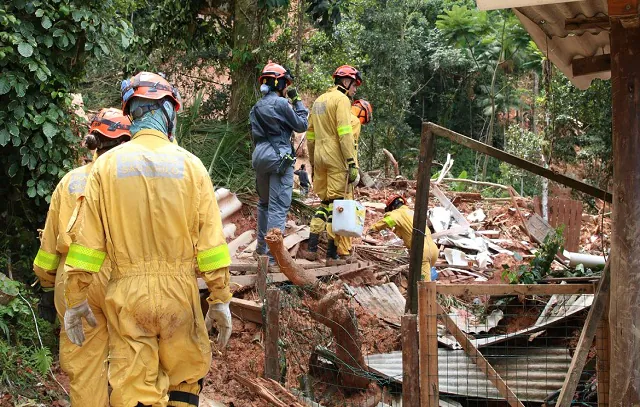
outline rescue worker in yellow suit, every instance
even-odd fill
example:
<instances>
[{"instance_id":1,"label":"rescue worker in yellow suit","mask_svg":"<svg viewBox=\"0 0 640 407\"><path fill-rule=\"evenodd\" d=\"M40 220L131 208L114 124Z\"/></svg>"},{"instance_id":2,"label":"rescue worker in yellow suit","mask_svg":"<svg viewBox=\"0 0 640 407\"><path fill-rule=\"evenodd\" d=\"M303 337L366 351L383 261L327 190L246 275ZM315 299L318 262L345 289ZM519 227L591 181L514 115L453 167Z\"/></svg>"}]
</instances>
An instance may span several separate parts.
<instances>
[{"instance_id":1,"label":"rescue worker in yellow suit","mask_svg":"<svg viewBox=\"0 0 640 407\"><path fill-rule=\"evenodd\" d=\"M412 244L413 220L413 211L409 209L404 198L398 195L393 195L386 201L385 216L369 228L370 231L379 231L385 229L393 229L394 233L402 239L408 249L411 250ZM422 265L421 269L422 281L431 281L431 266L435 265L438 258L439 251L432 238L430 231L426 229L425 234Z\"/></svg>"},{"instance_id":2,"label":"rescue worker in yellow suit","mask_svg":"<svg viewBox=\"0 0 640 407\"><path fill-rule=\"evenodd\" d=\"M105 308L109 331L109 374L112 391L110 401L112 407L165 406L183 407L198 406L203 379L210 367L212 353L207 332L216 322L218 330L218 344L225 347L231 334L229 275L230 255L223 235L220 215L211 180L205 167L197 157L172 143L176 114L181 104L178 91L163 77L155 73L142 72L122 82L123 111L132 117L132 140L97 160L87 180L84 199L79 203L77 219L70 226L74 242L70 247L65 266L68 275L65 285L67 308L64 318L66 332L72 342L81 345L85 339L83 318L92 326L95 317L87 303L87 294L93 277L107 257L112 263L112 273L106 289ZM209 309L205 319L202 315L194 259L209 289Z\"/></svg>"},{"instance_id":3,"label":"rescue worker in yellow suit","mask_svg":"<svg viewBox=\"0 0 640 407\"><path fill-rule=\"evenodd\" d=\"M361 126L369 123L372 118L372 106L368 101L361 99L353 101L351 122L354 141L354 159L357 167L359 168L358 161L358 143L361 132ZM307 250L301 250L299 256L308 260L315 261L318 259L317 249L318 245L318 238L327 225L328 218L332 217L332 213L326 214L325 210L321 206L312 219L310 225L310 237ZM352 238L348 237L339 237L335 239L338 255L344 257L348 256L351 251L351 244ZM348 194L348 198L352 198L352 194Z\"/></svg>"},{"instance_id":4,"label":"rescue worker in yellow suit","mask_svg":"<svg viewBox=\"0 0 640 407\"><path fill-rule=\"evenodd\" d=\"M53 290L54 302L58 317L62 327L60 334L60 362L62 370L70 377L70 397L72 406L90 406L103 407L108 406L108 378L107 371L108 337L107 324L104 311L105 288L110 275L110 265L108 260L104 262L100 273L93 275L87 294L88 303L95 317L96 326L88 331L85 343L80 347L70 342L64 329L64 316L66 309L64 297L64 282L66 278L64 266L71 241L66 233L67 227L76 206L76 200L83 194L87 178L94 163L90 163L67 173L54 190L41 240L41 245L33 264L33 268L43 288ZM99 156L120 144L130 140L130 120L119 109L107 108L100 111L91 121L89 134L85 139L86 146L91 150L95 150Z\"/></svg>"},{"instance_id":5,"label":"rescue worker in yellow suit","mask_svg":"<svg viewBox=\"0 0 640 407\"><path fill-rule=\"evenodd\" d=\"M352 195L352 188L359 183L359 173L356 163L357 153L355 149L350 98L354 96L358 87L363 83L359 70L347 65L343 65L336 69L333 75L335 86L316 99L312 106L307 133L307 143L312 171L312 178L314 190L322 202L314 217L320 219L312 222L309 243L309 253L317 252L317 244L325 222L328 236L327 257L327 265L343 263L349 259L349 252L338 253L338 247L344 248L348 245L339 243L348 238L335 235L331 228L333 201L337 199L349 199Z\"/></svg>"}]
</instances>

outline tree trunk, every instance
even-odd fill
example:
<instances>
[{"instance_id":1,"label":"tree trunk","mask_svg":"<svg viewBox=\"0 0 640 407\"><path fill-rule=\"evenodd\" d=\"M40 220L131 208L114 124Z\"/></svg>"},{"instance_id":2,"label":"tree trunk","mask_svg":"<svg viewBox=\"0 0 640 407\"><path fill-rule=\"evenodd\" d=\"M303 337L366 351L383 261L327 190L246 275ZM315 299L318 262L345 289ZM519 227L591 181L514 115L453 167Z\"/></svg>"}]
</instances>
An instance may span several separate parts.
<instances>
[{"instance_id":1,"label":"tree trunk","mask_svg":"<svg viewBox=\"0 0 640 407\"><path fill-rule=\"evenodd\" d=\"M545 92L545 128L544 132L546 141L550 146L551 132L551 110L549 104L551 96L551 85L552 65L549 59L545 59L543 69ZM548 221L548 208L549 186L549 182L548 178L542 177L542 197L541 201L542 211L542 216L545 221ZM548 169L550 154L546 154L543 146L542 156L543 166Z\"/></svg>"},{"instance_id":2,"label":"tree trunk","mask_svg":"<svg viewBox=\"0 0 640 407\"><path fill-rule=\"evenodd\" d=\"M266 12L250 0L236 0L234 9L233 38L233 53L231 67L231 92L228 115L228 120L233 123L247 123L250 109L258 98L257 84L258 72L255 66L261 63L266 64L267 61L258 61L253 51L268 39L263 38Z\"/></svg>"}]
</instances>

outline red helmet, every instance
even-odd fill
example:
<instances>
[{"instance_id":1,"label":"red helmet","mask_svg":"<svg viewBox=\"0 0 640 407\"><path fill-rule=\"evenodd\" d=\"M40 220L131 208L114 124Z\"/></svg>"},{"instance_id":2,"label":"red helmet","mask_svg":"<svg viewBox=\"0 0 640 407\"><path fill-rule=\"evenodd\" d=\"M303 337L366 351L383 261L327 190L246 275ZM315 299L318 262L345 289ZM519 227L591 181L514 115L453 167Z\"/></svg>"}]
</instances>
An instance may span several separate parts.
<instances>
[{"instance_id":1,"label":"red helmet","mask_svg":"<svg viewBox=\"0 0 640 407\"><path fill-rule=\"evenodd\" d=\"M103 136L112 139L117 139L123 136L131 137L129 129L130 130L131 122L128 116L124 115L121 110L114 108L102 108L100 112L93 117L90 126L89 133L98 133Z\"/></svg>"},{"instance_id":2,"label":"red helmet","mask_svg":"<svg viewBox=\"0 0 640 407\"><path fill-rule=\"evenodd\" d=\"M352 106L352 112L355 116L359 118L361 124L366 124L370 122L372 118L372 106L368 101L361 99L355 100Z\"/></svg>"},{"instance_id":3,"label":"red helmet","mask_svg":"<svg viewBox=\"0 0 640 407\"><path fill-rule=\"evenodd\" d=\"M386 202L386 206L385 211L390 211L391 206L397 201L395 200L400 200L404 206L405 204L406 206L406 202L405 198L400 195L398 195L397 194L389 197Z\"/></svg>"},{"instance_id":4,"label":"red helmet","mask_svg":"<svg viewBox=\"0 0 640 407\"><path fill-rule=\"evenodd\" d=\"M350 78L355 80L355 86L360 86L362 83L362 79L361 75L359 71L353 67L348 65L344 65L337 68L333 75L333 78L342 77Z\"/></svg>"},{"instance_id":5,"label":"red helmet","mask_svg":"<svg viewBox=\"0 0 640 407\"><path fill-rule=\"evenodd\" d=\"M181 98L177 88L170 84L164 77L159 74L147 72L140 72L132 78L122 81L121 87L122 103L122 109L125 114L130 114L129 109L129 102L135 97L157 100L167 97L173 102L176 112L179 112L181 107Z\"/></svg>"},{"instance_id":6,"label":"red helmet","mask_svg":"<svg viewBox=\"0 0 640 407\"><path fill-rule=\"evenodd\" d=\"M269 61L265 67L263 68L262 73L259 79L260 84L264 84L267 78L274 78L276 81L276 86L278 80L282 78L286 80L286 85L291 85L293 77L287 69L280 65Z\"/></svg>"}]
</instances>

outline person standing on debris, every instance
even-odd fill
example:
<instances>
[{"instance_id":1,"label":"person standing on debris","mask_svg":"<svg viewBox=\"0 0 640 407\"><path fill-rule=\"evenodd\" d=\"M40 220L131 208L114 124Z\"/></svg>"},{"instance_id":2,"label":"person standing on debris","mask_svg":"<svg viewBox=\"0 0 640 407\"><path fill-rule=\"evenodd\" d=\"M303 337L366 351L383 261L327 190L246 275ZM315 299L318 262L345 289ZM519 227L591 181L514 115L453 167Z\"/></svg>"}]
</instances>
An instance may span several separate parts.
<instances>
[{"instance_id":1,"label":"person standing on debris","mask_svg":"<svg viewBox=\"0 0 640 407\"><path fill-rule=\"evenodd\" d=\"M251 131L255 147L252 156L252 165L256 172L256 186L259 198L258 209L256 255L270 254L265 240L266 232L274 227L284 231L287 214L291 204L292 197L295 155L291 141L293 132L303 132L307 130L308 120L308 112L295 88L290 88L293 78L289 71L280 65L269 61L259 78L260 90L264 96L254 105L250 112ZM285 96L291 100L291 105Z\"/></svg>"},{"instance_id":2,"label":"person standing on debris","mask_svg":"<svg viewBox=\"0 0 640 407\"><path fill-rule=\"evenodd\" d=\"M370 231L379 231L385 229L393 229L394 233L402 239L408 249L411 250L412 244L413 222L413 211L406 206L406 200L401 196L397 195L393 195L386 201L385 216L383 218L370 227ZM421 269L422 281L431 281L431 266L435 265L438 258L439 251L432 238L430 231L426 229L425 234L422 265Z\"/></svg>"},{"instance_id":3,"label":"person standing on debris","mask_svg":"<svg viewBox=\"0 0 640 407\"><path fill-rule=\"evenodd\" d=\"M302 250L299 255L303 258L311 261L315 261L319 258L317 252L319 237L322 232L326 227L329 238L327 254L327 258L328 264L339 264L347 262L351 252L351 238L344 236L336 236L332 231L331 221L333 208L332 203L334 199L340 199L342 198L327 199L327 187L321 192L316 191L323 201L322 205L316 212L310 224L310 236L307 250ZM355 168L358 169L358 163L357 159L358 151L358 142L361 131L361 126L369 123L372 118L372 108L370 103L364 100L356 100L351 108L350 122L351 126L353 141L353 159L355 164ZM348 191L344 199L352 199L352 191ZM310 147L310 157L315 148L315 145ZM359 181L359 175L357 182L353 183L354 187ZM315 141L317 137L314 133L313 137ZM343 179L343 188L346 181ZM313 121L310 130L308 131L312 131Z\"/></svg>"},{"instance_id":4,"label":"person standing on debris","mask_svg":"<svg viewBox=\"0 0 640 407\"><path fill-rule=\"evenodd\" d=\"M123 111L132 117L131 141L115 149L95 162L85 188L85 195L78 205L78 216L69 225L74 243L70 247L65 266L68 276L65 282L66 310L64 324L69 339L79 346L85 342L83 318L93 327L96 319L86 299L94 277L107 257L112 265L111 277L106 288L105 307L109 331L109 375L112 388L111 407L149 406L197 406L204 378L210 367L212 353L207 332L215 321L218 329L218 345L225 346L231 334L229 275L230 255L223 235L221 219L211 180L205 167L197 157L172 143L177 113L182 103L177 90L160 74L141 72L121 84ZM194 258L210 291L207 318L202 316L194 265Z\"/></svg>"},{"instance_id":5,"label":"person standing on debris","mask_svg":"<svg viewBox=\"0 0 640 407\"><path fill-rule=\"evenodd\" d=\"M64 283L66 276L64 265L71 242L66 232L69 221L72 217L77 200L84 192L86 181L94 163L89 163L66 174L54 190L41 240L41 245L33 264L34 270L44 291L41 303L55 305L52 319L45 318L54 323L56 312L62 326L60 334L60 364L63 371L70 377L70 397L72 406L108 406L108 378L107 373L108 337L107 323L104 313L105 288L110 275L110 261L104 261L100 273L93 276L87 293L88 305L92 310L95 317L95 327L88 331L84 346L79 347L69 341L64 328L64 316L66 309L64 294ZM131 139L129 130L131 122L120 109L108 108L100 111L91 121L89 132L84 143L89 150L96 150L98 156Z\"/></svg>"},{"instance_id":6,"label":"person standing on debris","mask_svg":"<svg viewBox=\"0 0 640 407\"><path fill-rule=\"evenodd\" d=\"M300 168L293 173L298 176L300 185L301 187L301 193L303 197L306 197L308 193L310 184L308 173L306 171L306 166L305 164L301 164Z\"/></svg>"}]
</instances>

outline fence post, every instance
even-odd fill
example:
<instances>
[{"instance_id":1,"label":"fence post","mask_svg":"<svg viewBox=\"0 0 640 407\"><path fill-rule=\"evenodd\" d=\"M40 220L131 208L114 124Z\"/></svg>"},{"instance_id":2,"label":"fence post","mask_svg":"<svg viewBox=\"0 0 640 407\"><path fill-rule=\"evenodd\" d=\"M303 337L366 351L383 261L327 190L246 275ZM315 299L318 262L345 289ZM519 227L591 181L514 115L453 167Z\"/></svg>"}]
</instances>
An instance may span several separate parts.
<instances>
[{"instance_id":1,"label":"fence post","mask_svg":"<svg viewBox=\"0 0 640 407\"><path fill-rule=\"evenodd\" d=\"M419 344L420 366L419 370L420 378L420 399L423 406L432 407L438 407L439 403L438 382L438 361L437 328L437 313L436 290L435 282L420 282L418 285L418 317L420 329L419 330Z\"/></svg>"},{"instance_id":2,"label":"fence post","mask_svg":"<svg viewBox=\"0 0 640 407\"><path fill-rule=\"evenodd\" d=\"M275 288L266 291L266 318L264 326L265 332L265 377L280 382L279 354L278 351L279 327L280 292Z\"/></svg>"},{"instance_id":3,"label":"fence post","mask_svg":"<svg viewBox=\"0 0 640 407\"><path fill-rule=\"evenodd\" d=\"M401 324L402 352L403 380L402 391L402 405L405 407L420 407L420 376L415 373L419 371L420 366L419 361L417 319L416 315L412 314L402 315Z\"/></svg>"},{"instance_id":4,"label":"fence post","mask_svg":"<svg viewBox=\"0 0 640 407\"><path fill-rule=\"evenodd\" d=\"M265 298L267 284L266 281L269 265L269 256L263 255L259 257L257 270L256 283L256 287L260 298L263 302Z\"/></svg>"}]
</instances>

